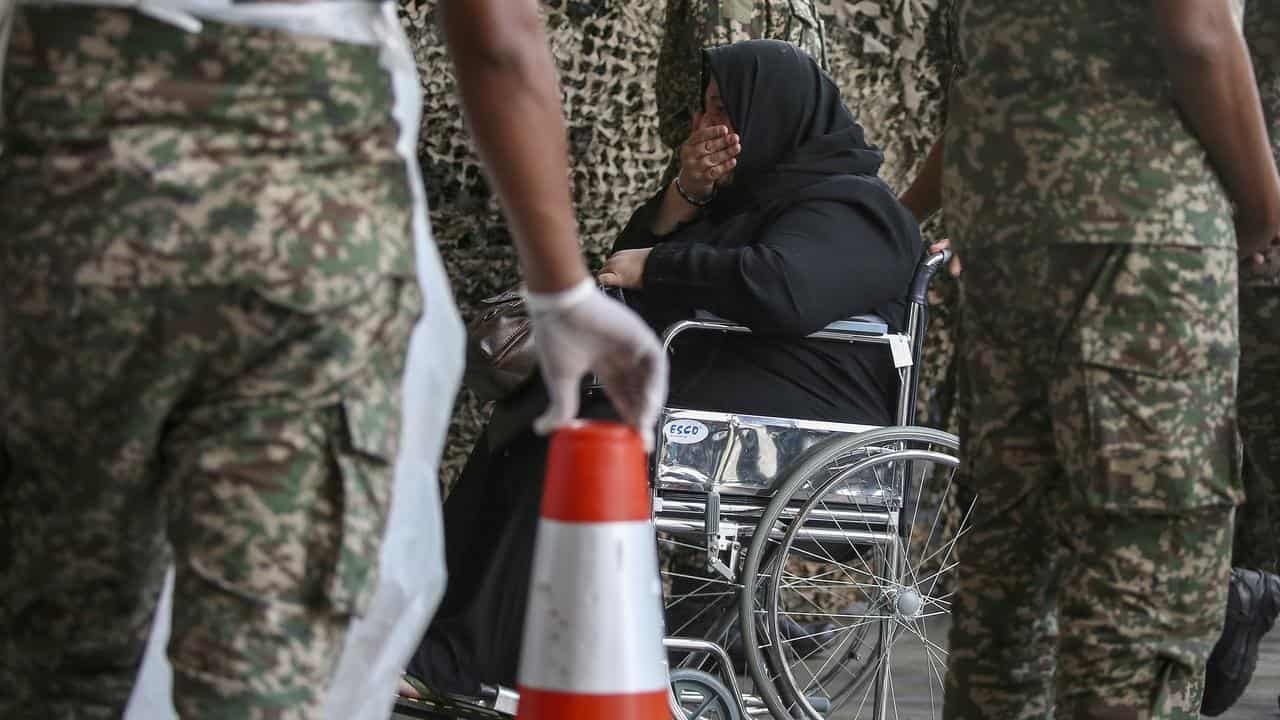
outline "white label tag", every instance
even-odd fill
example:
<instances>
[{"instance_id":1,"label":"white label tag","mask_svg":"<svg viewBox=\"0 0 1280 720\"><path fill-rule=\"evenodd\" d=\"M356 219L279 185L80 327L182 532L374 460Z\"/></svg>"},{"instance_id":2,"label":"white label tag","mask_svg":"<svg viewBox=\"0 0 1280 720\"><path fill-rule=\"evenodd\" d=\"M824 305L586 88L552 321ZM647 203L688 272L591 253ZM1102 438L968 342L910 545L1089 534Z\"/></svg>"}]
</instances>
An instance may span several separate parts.
<instances>
[{"instance_id":1,"label":"white label tag","mask_svg":"<svg viewBox=\"0 0 1280 720\"><path fill-rule=\"evenodd\" d=\"M898 368L910 367L913 363L910 347L908 340L905 335L893 334L888 336L889 344L895 367Z\"/></svg>"},{"instance_id":2,"label":"white label tag","mask_svg":"<svg viewBox=\"0 0 1280 720\"><path fill-rule=\"evenodd\" d=\"M708 437L709 432L707 427L698 420L670 420L663 428L664 435L669 442L677 444L694 444L699 443Z\"/></svg>"}]
</instances>

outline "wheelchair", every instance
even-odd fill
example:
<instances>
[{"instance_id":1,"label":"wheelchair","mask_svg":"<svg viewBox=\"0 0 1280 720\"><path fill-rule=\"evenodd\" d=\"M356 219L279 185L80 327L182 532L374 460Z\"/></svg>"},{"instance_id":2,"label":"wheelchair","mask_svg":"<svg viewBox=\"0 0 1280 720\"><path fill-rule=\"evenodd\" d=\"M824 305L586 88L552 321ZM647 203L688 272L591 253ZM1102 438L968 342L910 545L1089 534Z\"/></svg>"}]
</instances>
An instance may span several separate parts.
<instances>
[{"instance_id":1,"label":"wheelchair","mask_svg":"<svg viewBox=\"0 0 1280 720\"><path fill-rule=\"evenodd\" d=\"M940 717L946 648L929 638L929 628L950 611L949 578L955 570L954 543L966 530L972 505L958 508L953 486L959 441L952 434L913 425L929 282L951 256L946 251L925 257L911 281L906 331L895 333L877 316L860 316L836 322L808 337L836 343L883 344L899 376L895 427L879 427L668 407L663 410L651 471L651 492L666 611L671 713L675 720L744 720L761 717L813 720ZM396 704L401 717L510 717L519 697L504 688L482 705L437 706L432 713L403 700ZM670 326L661 338L668 353L677 337L692 332L750 333L745 326L702 315ZM929 696L915 699L909 715L901 715L903 672L918 695L921 673ZM946 507L960 515L958 526L945 527Z\"/></svg>"},{"instance_id":2,"label":"wheelchair","mask_svg":"<svg viewBox=\"0 0 1280 720\"><path fill-rule=\"evenodd\" d=\"M651 486L667 613L672 715L679 720L740 720L753 717L809 719L903 717L902 673L912 674L909 693L918 695L922 684L929 695L909 699L912 718L940 716L947 650L928 634L950 610L949 579L956 567L954 542L967 528L971 506L959 509L959 522L945 528L945 508L958 509L953 485L959 441L952 434L913 425L929 283L950 253L937 253L922 260L911 285L906 332L894 334L880 318L863 316L836 322L808 337L832 342L884 344L899 376L895 427L880 427L669 408L662 413ZM678 336L688 332L751 332L741 325L706 317L675 323L662 337L668 352ZM899 663L893 661L895 651L907 651Z\"/></svg>"}]
</instances>

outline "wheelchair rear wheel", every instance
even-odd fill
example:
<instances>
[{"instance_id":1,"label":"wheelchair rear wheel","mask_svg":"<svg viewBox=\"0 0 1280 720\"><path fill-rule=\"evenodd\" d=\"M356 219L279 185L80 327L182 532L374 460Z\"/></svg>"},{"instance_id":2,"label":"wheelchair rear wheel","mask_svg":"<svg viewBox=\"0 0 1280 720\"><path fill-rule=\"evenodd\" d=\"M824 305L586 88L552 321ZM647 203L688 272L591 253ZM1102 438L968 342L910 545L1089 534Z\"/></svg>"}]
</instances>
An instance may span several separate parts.
<instances>
[{"instance_id":1,"label":"wheelchair rear wheel","mask_svg":"<svg viewBox=\"0 0 1280 720\"><path fill-rule=\"evenodd\" d=\"M821 720L827 716L874 719L898 717L904 704L912 703L911 717L940 717L946 649L928 635L937 618L949 614L955 540L966 531L971 503L959 508L955 484L958 442L954 435L924 428L904 427L875 430L817 445L787 476L754 531L742 573L742 586L754 590L739 594L739 620L747 662L758 695L776 717ZM924 673L928 697L907 699L895 683L895 672Z\"/></svg>"}]
</instances>

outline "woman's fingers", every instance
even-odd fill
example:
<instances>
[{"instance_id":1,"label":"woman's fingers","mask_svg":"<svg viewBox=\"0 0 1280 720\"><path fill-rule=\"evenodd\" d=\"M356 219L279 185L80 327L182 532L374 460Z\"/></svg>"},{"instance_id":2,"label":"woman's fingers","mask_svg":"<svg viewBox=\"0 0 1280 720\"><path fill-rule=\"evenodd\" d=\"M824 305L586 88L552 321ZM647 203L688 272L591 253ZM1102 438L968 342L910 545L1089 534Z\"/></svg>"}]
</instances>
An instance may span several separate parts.
<instances>
[{"instance_id":1,"label":"woman's fingers","mask_svg":"<svg viewBox=\"0 0 1280 720\"><path fill-rule=\"evenodd\" d=\"M722 138L728 134L728 128L723 125L714 125L707 127L693 130L690 135L688 143L693 144Z\"/></svg>"},{"instance_id":2,"label":"woman's fingers","mask_svg":"<svg viewBox=\"0 0 1280 720\"><path fill-rule=\"evenodd\" d=\"M741 145L735 142L734 144L728 146L723 149L704 156L703 162L705 167L709 168L714 166L723 164L737 157L741 151Z\"/></svg>"},{"instance_id":3,"label":"woman's fingers","mask_svg":"<svg viewBox=\"0 0 1280 720\"><path fill-rule=\"evenodd\" d=\"M736 158L741 152L740 136L729 132L725 125L715 126L694 130L681 150L681 181L685 190L697 196L707 195L713 191L715 182L729 173L736 164Z\"/></svg>"},{"instance_id":4,"label":"woman's fingers","mask_svg":"<svg viewBox=\"0 0 1280 720\"><path fill-rule=\"evenodd\" d=\"M711 180L718 180L727 175L736 165L736 158L731 158L723 163L714 166L706 170L706 177Z\"/></svg>"},{"instance_id":5,"label":"woman's fingers","mask_svg":"<svg viewBox=\"0 0 1280 720\"><path fill-rule=\"evenodd\" d=\"M719 151L739 141L737 134L729 134L727 126L718 125L700 130L695 130L685 144L684 151L696 157Z\"/></svg>"},{"instance_id":6,"label":"woman's fingers","mask_svg":"<svg viewBox=\"0 0 1280 720\"><path fill-rule=\"evenodd\" d=\"M700 146L704 154L711 155L727 150L735 146L739 146L740 140L736 134L731 134L704 141Z\"/></svg>"}]
</instances>

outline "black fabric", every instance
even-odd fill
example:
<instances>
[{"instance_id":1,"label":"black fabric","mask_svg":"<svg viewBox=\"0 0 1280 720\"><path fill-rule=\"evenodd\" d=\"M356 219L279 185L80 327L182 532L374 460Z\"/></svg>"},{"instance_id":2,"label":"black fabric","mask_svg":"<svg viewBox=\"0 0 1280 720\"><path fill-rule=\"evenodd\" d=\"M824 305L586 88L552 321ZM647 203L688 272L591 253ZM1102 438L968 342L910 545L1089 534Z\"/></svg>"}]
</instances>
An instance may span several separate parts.
<instances>
[{"instance_id":1,"label":"black fabric","mask_svg":"<svg viewBox=\"0 0 1280 720\"><path fill-rule=\"evenodd\" d=\"M446 592L426 634L405 670L439 692L476 696L482 683L515 687L523 632L524 615L549 444L548 439L534 434L528 422L503 443L491 438L492 425L477 441L458 482L444 504L445 557L449 575ZM581 406L580 417L617 421L617 415L602 397L586 397Z\"/></svg>"},{"instance_id":2,"label":"black fabric","mask_svg":"<svg viewBox=\"0 0 1280 720\"><path fill-rule=\"evenodd\" d=\"M449 574L446 591L427 634L407 666L407 672L440 692L477 696L481 682L514 687L522 638L523 616L539 509L548 442L527 429L499 450L491 451L488 436L481 435L455 488L444 504L446 565Z\"/></svg>"},{"instance_id":3,"label":"black fabric","mask_svg":"<svg viewBox=\"0 0 1280 720\"><path fill-rule=\"evenodd\" d=\"M753 328L754 336L695 336L679 342L673 359L671 401L675 405L816 419L884 424L890 422L897 383L884 347L795 340L838 319L875 311L898 330L904 325L906 290L922 252L918 226L877 174L882 158L840 100L836 86L807 55L787 43L760 39L705 51L705 81L715 78L729 118L741 138L742 150L733 180L696 219L661 237L649 230L663 199L660 193L635 212L613 250L653 247L645 266L642 290L633 305L659 330L702 309ZM742 393L742 387L769 387L769 393Z\"/></svg>"}]
</instances>

